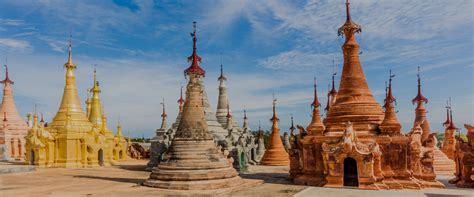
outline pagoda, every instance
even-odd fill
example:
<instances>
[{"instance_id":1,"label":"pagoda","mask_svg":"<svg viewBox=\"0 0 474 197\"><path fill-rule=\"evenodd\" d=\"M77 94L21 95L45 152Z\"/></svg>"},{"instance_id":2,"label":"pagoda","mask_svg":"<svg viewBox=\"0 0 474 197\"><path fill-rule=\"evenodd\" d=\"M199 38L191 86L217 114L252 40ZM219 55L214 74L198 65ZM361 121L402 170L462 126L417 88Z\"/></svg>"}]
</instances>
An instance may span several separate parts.
<instances>
[{"instance_id":1,"label":"pagoda","mask_svg":"<svg viewBox=\"0 0 474 197\"><path fill-rule=\"evenodd\" d=\"M17 160L23 161L25 158L25 137L29 128L27 124L21 117L17 111L12 92L12 86L14 83L9 77L8 67L9 66L5 65L5 79L0 82L3 84L3 97L0 109L0 113L3 118L1 118L0 126L0 148L1 150L3 145L3 154L0 153L0 161L4 161Z\"/></svg>"},{"instance_id":2,"label":"pagoda","mask_svg":"<svg viewBox=\"0 0 474 197\"><path fill-rule=\"evenodd\" d=\"M424 106L424 104L428 103L428 99L424 96L422 95L421 88L421 86L420 67L418 67L418 72L417 76L418 80L418 89L416 97L412 99L412 104L416 104L415 115L414 125L419 124L420 124L423 131L422 134L422 141L424 142L428 137L431 132L428 119L426 117L426 109Z\"/></svg>"},{"instance_id":3,"label":"pagoda","mask_svg":"<svg viewBox=\"0 0 474 197\"><path fill-rule=\"evenodd\" d=\"M374 135L377 129L377 125L383 120L384 113L381 106L377 103L369 89L359 58L359 45L357 42L355 34L361 32L361 26L352 21L349 6L349 2L347 2L346 16L346 22L338 30L338 35L345 37L345 41L342 47L343 53L344 61L339 88L335 102L330 108L324 121L327 131L332 135L341 136L345 128L345 123L350 121L359 136L368 135ZM334 81L333 88L334 90Z\"/></svg>"},{"instance_id":4,"label":"pagoda","mask_svg":"<svg viewBox=\"0 0 474 197\"><path fill-rule=\"evenodd\" d=\"M197 54L197 49L196 45L197 39L195 21L194 24L194 30L191 34L193 41L193 52L189 58L191 65L183 72L190 78L186 90L186 99L184 103L181 119L178 128L163 162L153 169L149 179L144 182L145 186L167 189L190 190L209 190L233 187L241 185L243 181L238 175L231 163L221 151L217 147L214 142L214 136L209 130L205 119L203 101L203 87L201 82L206 72L199 65L200 58Z\"/></svg>"},{"instance_id":5,"label":"pagoda","mask_svg":"<svg viewBox=\"0 0 474 197\"><path fill-rule=\"evenodd\" d=\"M260 161L260 165L277 166L288 166L289 164L289 156L284 147L280 135L280 130L278 124L279 118L277 117L276 110L276 99L273 99L273 115L271 119L272 123L271 133L268 146L261 160Z\"/></svg>"},{"instance_id":6,"label":"pagoda","mask_svg":"<svg viewBox=\"0 0 474 197\"><path fill-rule=\"evenodd\" d=\"M452 110L450 106L447 106L447 119L445 123L443 124L445 127L445 133L443 142L441 148L442 152L450 159L453 160L455 152L456 144L455 134L458 129L455 125L452 116Z\"/></svg>"},{"instance_id":7,"label":"pagoda","mask_svg":"<svg viewBox=\"0 0 474 197\"><path fill-rule=\"evenodd\" d=\"M147 164L147 170L151 170L151 169L159 164L163 158L164 157L162 157L167 148L167 143L165 139L166 137L167 139L167 112L166 114L164 99L163 100L162 104L161 102L162 108L162 115L161 113L162 121L161 126L160 128L156 130L155 136L151 139L150 156L150 160Z\"/></svg>"},{"instance_id":8,"label":"pagoda","mask_svg":"<svg viewBox=\"0 0 474 197\"><path fill-rule=\"evenodd\" d=\"M435 134L430 134L423 140L423 121L416 121L414 126L408 134L402 134L401 125L396 115L395 104L396 99L393 95L392 81L395 76L390 72L383 108L376 102L369 88L359 60L359 46L354 35L361 31L361 26L352 21L350 13L350 2L346 0L346 22L339 28L338 33L346 38L342 47L344 62L339 89L336 94L334 87L329 92L326 118L321 122L319 108L320 104L317 97L316 84L313 104L313 116L311 122L307 128L296 126L300 129L299 140L291 140L290 161L290 176L296 184L301 184L337 188L348 186L374 190L387 189L418 189L428 187L437 187L441 188L445 186L436 180L436 176L433 166L436 138ZM331 100L333 94L336 98L334 104ZM298 139L295 135L294 139Z\"/></svg>"},{"instance_id":9,"label":"pagoda","mask_svg":"<svg viewBox=\"0 0 474 197\"><path fill-rule=\"evenodd\" d=\"M227 79L224 75L223 69L223 65L221 63L221 70L219 78L218 76L219 86L219 93L216 114L217 121L225 128L226 127L228 123L227 118L227 113L232 113L230 110L229 101L227 93L227 87L225 83ZM232 116L230 122L232 127L238 127Z\"/></svg>"},{"instance_id":10,"label":"pagoda","mask_svg":"<svg viewBox=\"0 0 474 197\"><path fill-rule=\"evenodd\" d=\"M28 132L26 139L26 159L28 163L42 167L57 167L74 168L85 167L106 166L114 164L114 158L125 159L123 149L114 149L114 147L123 147L125 142L121 138L121 131L118 131L115 137L107 127L107 122L99 96L100 90L99 83L96 79L96 73L94 70L94 78L92 91L92 97L90 101L90 113L86 114L81 108L76 83L76 77L74 73L77 67L72 60L72 45L70 40L68 60L64 65L66 71L65 76L65 86L61 103L58 111L51 122L47 125L38 123L38 116L35 111L32 128Z\"/></svg>"}]
</instances>

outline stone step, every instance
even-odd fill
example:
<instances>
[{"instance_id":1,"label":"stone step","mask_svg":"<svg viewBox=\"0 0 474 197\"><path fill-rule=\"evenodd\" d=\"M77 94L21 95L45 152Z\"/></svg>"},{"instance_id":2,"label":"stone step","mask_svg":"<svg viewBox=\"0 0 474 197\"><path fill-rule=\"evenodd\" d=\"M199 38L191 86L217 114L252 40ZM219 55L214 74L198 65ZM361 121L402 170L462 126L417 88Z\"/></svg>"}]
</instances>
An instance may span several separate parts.
<instances>
[{"instance_id":1,"label":"stone step","mask_svg":"<svg viewBox=\"0 0 474 197\"><path fill-rule=\"evenodd\" d=\"M434 161L433 166L434 164L435 173L439 175L453 175L455 171L455 162L447 157L440 149L435 149L434 154Z\"/></svg>"}]
</instances>

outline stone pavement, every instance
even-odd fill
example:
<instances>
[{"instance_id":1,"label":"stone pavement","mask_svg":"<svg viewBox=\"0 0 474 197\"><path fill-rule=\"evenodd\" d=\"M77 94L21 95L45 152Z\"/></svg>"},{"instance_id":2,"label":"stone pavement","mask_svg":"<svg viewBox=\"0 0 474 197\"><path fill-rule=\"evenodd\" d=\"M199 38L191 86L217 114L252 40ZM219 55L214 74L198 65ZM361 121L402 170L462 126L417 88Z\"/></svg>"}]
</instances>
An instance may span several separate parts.
<instances>
[{"instance_id":1,"label":"stone pavement","mask_svg":"<svg viewBox=\"0 0 474 197\"><path fill-rule=\"evenodd\" d=\"M18 173L21 172L27 172L36 170L36 166L28 165L26 165L22 162L0 162L0 174Z\"/></svg>"},{"instance_id":2,"label":"stone pavement","mask_svg":"<svg viewBox=\"0 0 474 197\"><path fill-rule=\"evenodd\" d=\"M314 187L309 187L293 196L298 197L309 197L320 196L343 197L349 196L354 197L401 197L399 196L408 197L455 197L474 196L474 189L458 188L453 185L448 183L448 180L453 177L447 176L439 176L438 180L447 186L446 189L439 189L433 188L418 190L381 190L377 191L373 190L363 190L347 188L339 189L328 188Z\"/></svg>"},{"instance_id":3,"label":"stone pavement","mask_svg":"<svg viewBox=\"0 0 474 197\"><path fill-rule=\"evenodd\" d=\"M74 169L52 168L38 168L37 171L20 173L0 174L0 197L19 196L110 196L209 196L267 196L271 197L290 196L357 196L376 196L380 197L401 196L405 197L414 196L428 196L432 197L453 196L474 196L474 190L456 188L449 184L447 189L408 190L372 191L353 189L333 189L293 185L291 181L287 179L288 175L288 167L270 166L250 166L249 172L239 175L244 179L249 181L248 187L235 191L222 190L210 191L181 191L165 190L141 186L142 182L149 177L149 172L145 171L147 160L130 160L132 161L122 162L119 166L107 167ZM440 180L445 184L450 177L440 177ZM258 183L263 180L263 184Z\"/></svg>"}]
</instances>

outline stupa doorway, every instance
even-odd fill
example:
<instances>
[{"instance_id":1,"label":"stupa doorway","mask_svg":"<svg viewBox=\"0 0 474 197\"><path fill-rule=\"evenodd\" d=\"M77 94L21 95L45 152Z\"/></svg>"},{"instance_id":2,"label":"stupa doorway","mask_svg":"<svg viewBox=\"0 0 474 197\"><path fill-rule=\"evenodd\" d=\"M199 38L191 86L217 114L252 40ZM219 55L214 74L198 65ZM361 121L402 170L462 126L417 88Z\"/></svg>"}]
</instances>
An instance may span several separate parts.
<instances>
[{"instance_id":1,"label":"stupa doorway","mask_svg":"<svg viewBox=\"0 0 474 197\"><path fill-rule=\"evenodd\" d=\"M31 154L30 166L31 165L35 165L35 153L32 149Z\"/></svg>"},{"instance_id":2,"label":"stupa doorway","mask_svg":"<svg viewBox=\"0 0 474 197\"><path fill-rule=\"evenodd\" d=\"M103 150L101 148L98 152L98 162L100 166L103 166L104 164L103 154Z\"/></svg>"},{"instance_id":3,"label":"stupa doorway","mask_svg":"<svg viewBox=\"0 0 474 197\"><path fill-rule=\"evenodd\" d=\"M350 157L348 157L344 159L344 170L343 185L346 186L357 187L359 186L358 177L357 164L356 160Z\"/></svg>"}]
</instances>

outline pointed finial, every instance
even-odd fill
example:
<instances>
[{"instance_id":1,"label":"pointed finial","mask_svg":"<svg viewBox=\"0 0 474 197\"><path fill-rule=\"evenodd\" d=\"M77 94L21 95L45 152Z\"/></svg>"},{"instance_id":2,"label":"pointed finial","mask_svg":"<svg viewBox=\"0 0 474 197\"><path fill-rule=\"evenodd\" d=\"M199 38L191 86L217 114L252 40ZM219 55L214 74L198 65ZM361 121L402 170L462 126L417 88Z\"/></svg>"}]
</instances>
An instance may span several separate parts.
<instances>
[{"instance_id":1,"label":"pointed finial","mask_svg":"<svg viewBox=\"0 0 474 197\"><path fill-rule=\"evenodd\" d=\"M446 108L445 106L446 110L446 121L441 125L445 126L449 126L451 119L450 121L450 116L449 112L450 108L449 104L449 100L447 100L446 103Z\"/></svg>"},{"instance_id":2,"label":"pointed finial","mask_svg":"<svg viewBox=\"0 0 474 197\"><path fill-rule=\"evenodd\" d=\"M426 103L428 102L428 99L422 95L421 90L421 81L420 72L420 68L418 65L417 70L418 86L418 91L417 95L413 100L412 98L412 103L414 104L418 102L421 103L423 102Z\"/></svg>"},{"instance_id":3,"label":"pointed finial","mask_svg":"<svg viewBox=\"0 0 474 197\"><path fill-rule=\"evenodd\" d=\"M271 121L277 121L279 120L276 113L276 106L277 98L276 100L275 96L273 92L273 115L271 119Z\"/></svg>"},{"instance_id":4,"label":"pointed finial","mask_svg":"<svg viewBox=\"0 0 474 197\"><path fill-rule=\"evenodd\" d=\"M327 103L325 108L324 109L324 110L326 113L329 112L331 100L330 102L331 99L330 96L331 98L330 84L328 84L328 88L327 99Z\"/></svg>"},{"instance_id":5,"label":"pointed finial","mask_svg":"<svg viewBox=\"0 0 474 197\"><path fill-rule=\"evenodd\" d=\"M10 84L14 84L14 83L13 81L9 79L8 65L7 63L3 66L5 66L5 79L0 82L0 83L5 84L9 83Z\"/></svg>"},{"instance_id":6,"label":"pointed finial","mask_svg":"<svg viewBox=\"0 0 474 197\"><path fill-rule=\"evenodd\" d=\"M293 114L289 114L291 115L291 127L289 128L293 134L294 129L295 130L296 129L294 125L294 121Z\"/></svg>"},{"instance_id":7,"label":"pointed finial","mask_svg":"<svg viewBox=\"0 0 474 197\"><path fill-rule=\"evenodd\" d=\"M446 128L449 130L457 130L459 129L455 126L453 118L453 112L451 107L450 110L450 122L448 127Z\"/></svg>"},{"instance_id":8,"label":"pointed finial","mask_svg":"<svg viewBox=\"0 0 474 197\"><path fill-rule=\"evenodd\" d=\"M390 68L389 73L389 81L388 85L387 90L385 101L384 107L387 108L391 103L395 102L395 99L392 93L392 79L396 76L393 74L392 73Z\"/></svg>"},{"instance_id":9,"label":"pointed finial","mask_svg":"<svg viewBox=\"0 0 474 197\"><path fill-rule=\"evenodd\" d=\"M224 80L226 80L226 76L225 78L223 71L223 66L221 63L220 68L220 75L218 79L219 81Z\"/></svg>"},{"instance_id":10,"label":"pointed finial","mask_svg":"<svg viewBox=\"0 0 474 197\"><path fill-rule=\"evenodd\" d=\"M161 117L166 118L164 117L168 117L167 116L165 109L165 101L163 97L162 102L163 103L159 103L162 105L162 113Z\"/></svg>"},{"instance_id":11,"label":"pointed finial","mask_svg":"<svg viewBox=\"0 0 474 197\"><path fill-rule=\"evenodd\" d=\"M230 112L230 106L231 105L227 104L227 116L225 117L229 118L233 117L232 116Z\"/></svg>"},{"instance_id":12,"label":"pointed finial","mask_svg":"<svg viewBox=\"0 0 474 197\"><path fill-rule=\"evenodd\" d=\"M245 106L244 107L244 111L243 109L244 115L244 119L248 119L247 116Z\"/></svg>"},{"instance_id":13,"label":"pointed finial","mask_svg":"<svg viewBox=\"0 0 474 197\"><path fill-rule=\"evenodd\" d=\"M258 128L260 128L257 130L261 131L261 121L259 119L259 124Z\"/></svg>"},{"instance_id":14,"label":"pointed finial","mask_svg":"<svg viewBox=\"0 0 474 197\"><path fill-rule=\"evenodd\" d=\"M69 38L69 44L68 46L69 50L68 59L67 63L70 64L74 63L72 61L72 35L70 35Z\"/></svg>"},{"instance_id":15,"label":"pointed finial","mask_svg":"<svg viewBox=\"0 0 474 197\"><path fill-rule=\"evenodd\" d=\"M40 122L43 123L45 122L44 119L43 113L41 111L40 116L41 114L41 118Z\"/></svg>"},{"instance_id":16,"label":"pointed finial","mask_svg":"<svg viewBox=\"0 0 474 197\"><path fill-rule=\"evenodd\" d=\"M318 99L317 92L317 84L316 77L314 77L314 99L312 104L310 105L314 108L318 108L321 105Z\"/></svg>"},{"instance_id":17,"label":"pointed finial","mask_svg":"<svg viewBox=\"0 0 474 197\"><path fill-rule=\"evenodd\" d=\"M193 25L193 32L191 33L190 34L193 39L193 51L192 55L188 57L188 61L192 62L191 63L190 67L187 68L184 72L185 76L191 74L195 74L203 76L205 75L205 71L199 66L199 62L201 62L201 56L200 58L197 54L197 46L196 48L197 42L196 27L196 23L194 20Z\"/></svg>"},{"instance_id":18,"label":"pointed finial","mask_svg":"<svg viewBox=\"0 0 474 197\"><path fill-rule=\"evenodd\" d=\"M350 8L350 4L349 0L346 0L346 19L347 21L351 21Z\"/></svg>"},{"instance_id":19,"label":"pointed finial","mask_svg":"<svg viewBox=\"0 0 474 197\"><path fill-rule=\"evenodd\" d=\"M337 94L337 91L335 87L335 76L338 74L335 72L333 72L332 77L332 87L330 93L333 97L334 96Z\"/></svg>"}]
</instances>

